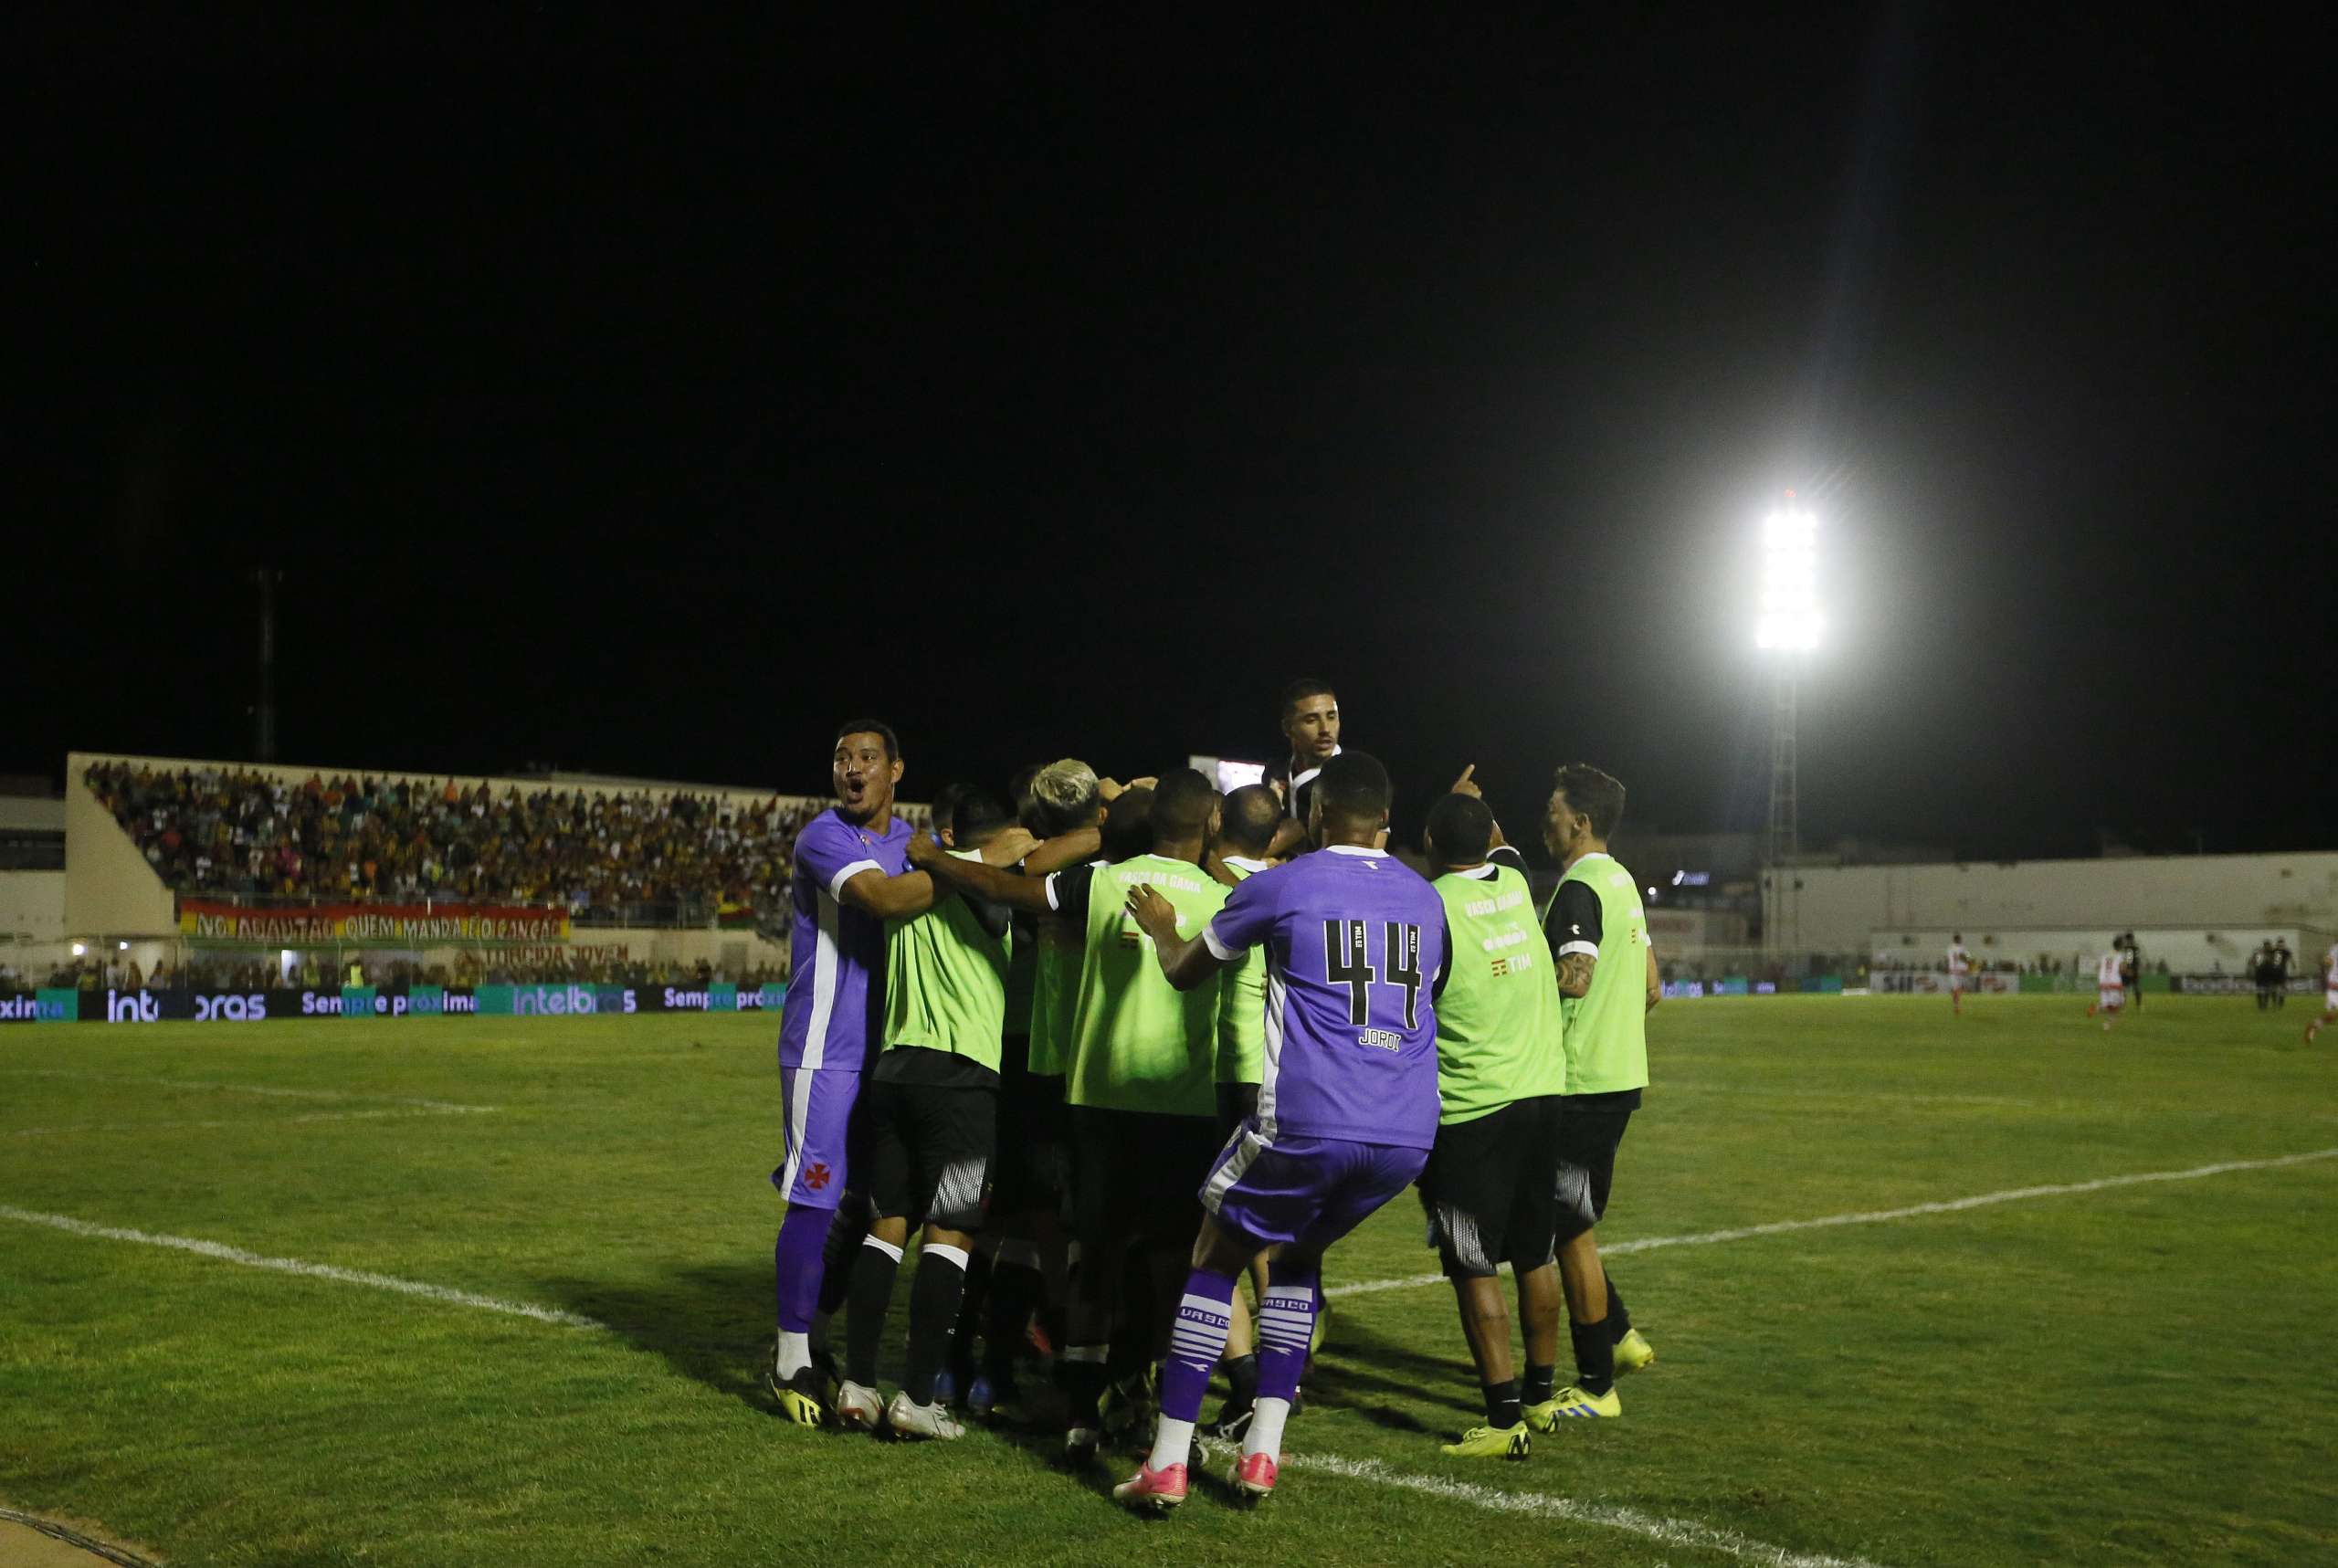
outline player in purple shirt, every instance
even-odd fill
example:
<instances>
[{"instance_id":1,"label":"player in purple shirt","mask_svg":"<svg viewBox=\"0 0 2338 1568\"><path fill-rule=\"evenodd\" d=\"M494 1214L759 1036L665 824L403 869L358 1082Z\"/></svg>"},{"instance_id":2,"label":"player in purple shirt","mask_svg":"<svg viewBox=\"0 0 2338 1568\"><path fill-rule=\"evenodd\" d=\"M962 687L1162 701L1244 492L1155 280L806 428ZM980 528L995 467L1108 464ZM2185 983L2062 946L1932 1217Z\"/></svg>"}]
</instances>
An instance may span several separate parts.
<instances>
[{"instance_id":1,"label":"player in purple shirt","mask_svg":"<svg viewBox=\"0 0 2338 1568\"><path fill-rule=\"evenodd\" d=\"M1238 1491L1261 1499L1274 1489L1282 1431L1308 1352L1322 1252L1417 1178L1435 1141L1439 1113L1434 995L1443 978L1448 943L1443 902L1426 880L1384 851L1392 791L1385 767L1366 753L1348 751L1325 763L1309 809L1316 852L1246 879L1195 939L1180 940L1173 910L1148 888L1136 888L1129 902L1173 985L1186 989L1255 945L1267 948L1265 1049L1258 1107L1227 1142L1199 1194L1206 1211L1173 1330L1153 1455L1114 1496L1133 1508L1167 1510L1187 1495L1187 1457L1207 1381L1227 1338L1237 1277L1260 1250L1272 1250L1259 1320L1259 1397L1233 1479Z\"/></svg>"},{"instance_id":2,"label":"player in purple shirt","mask_svg":"<svg viewBox=\"0 0 2338 1568\"><path fill-rule=\"evenodd\" d=\"M881 1048L888 921L923 913L936 899L931 877L906 868L912 826L893 815L894 791L905 769L893 731L877 720L854 720L838 728L831 776L838 804L806 825L796 837L791 881L793 973L783 1004L778 1055L785 1121L785 1160L771 1179L788 1205L774 1246L778 1332L767 1384L785 1415L812 1426L827 1419L830 1382L813 1363L809 1338L816 1312L831 1314L841 1305L842 1268L833 1289L824 1289L828 1254L854 1248L865 1226L838 1218L859 1137L855 1113L864 1068ZM1028 835L1001 836L995 852L1011 859L1029 846Z\"/></svg>"}]
</instances>

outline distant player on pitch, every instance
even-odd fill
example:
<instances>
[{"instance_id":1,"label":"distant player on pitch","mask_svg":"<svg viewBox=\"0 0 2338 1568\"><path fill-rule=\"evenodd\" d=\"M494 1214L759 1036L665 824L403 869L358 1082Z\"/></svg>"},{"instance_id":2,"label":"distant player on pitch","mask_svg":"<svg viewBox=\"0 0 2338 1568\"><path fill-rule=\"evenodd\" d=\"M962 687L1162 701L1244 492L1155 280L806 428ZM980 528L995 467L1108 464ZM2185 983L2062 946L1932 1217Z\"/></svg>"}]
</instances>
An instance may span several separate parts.
<instances>
[{"instance_id":1,"label":"distant player on pitch","mask_svg":"<svg viewBox=\"0 0 2338 1568\"><path fill-rule=\"evenodd\" d=\"M2101 1016L2103 1032L2109 1032L2114 1020L2124 1005L2126 997L2124 975L2125 953L2115 945L2101 955L2098 963L2098 1002L2088 1009L2088 1016Z\"/></svg>"},{"instance_id":2,"label":"distant player on pitch","mask_svg":"<svg viewBox=\"0 0 2338 1568\"><path fill-rule=\"evenodd\" d=\"M1972 968L1970 954L1963 943L1961 933L1955 933L1946 953L1946 963L1953 1015L1961 1016L1961 1000L1968 984L1967 977Z\"/></svg>"},{"instance_id":3,"label":"distant player on pitch","mask_svg":"<svg viewBox=\"0 0 2338 1568\"><path fill-rule=\"evenodd\" d=\"M2322 1027L2338 1019L2338 944L2333 944L2324 955L2325 1010L2316 1021L2306 1027L2304 1041L2310 1046Z\"/></svg>"}]
</instances>

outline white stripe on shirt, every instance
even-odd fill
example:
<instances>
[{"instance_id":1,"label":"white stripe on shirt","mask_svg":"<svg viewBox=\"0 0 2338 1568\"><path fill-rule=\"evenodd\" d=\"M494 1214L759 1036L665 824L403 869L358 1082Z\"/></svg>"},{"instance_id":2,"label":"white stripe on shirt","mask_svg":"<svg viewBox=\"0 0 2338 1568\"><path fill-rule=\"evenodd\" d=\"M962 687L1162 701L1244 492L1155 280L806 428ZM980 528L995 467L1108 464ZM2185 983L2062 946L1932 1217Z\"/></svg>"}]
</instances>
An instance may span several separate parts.
<instances>
[{"instance_id":1,"label":"white stripe on shirt","mask_svg":"<svg viewBox=\"0 0 2338 1568\"><path fill-rule=\"evenodd\" d=\"M828 885L827 890L831 898L840 900L843 888L851 879L864 870L876 870L882 874L883 868L874 859L862 859L848 865L838 870Z\"/></svg>"}]
</instances>

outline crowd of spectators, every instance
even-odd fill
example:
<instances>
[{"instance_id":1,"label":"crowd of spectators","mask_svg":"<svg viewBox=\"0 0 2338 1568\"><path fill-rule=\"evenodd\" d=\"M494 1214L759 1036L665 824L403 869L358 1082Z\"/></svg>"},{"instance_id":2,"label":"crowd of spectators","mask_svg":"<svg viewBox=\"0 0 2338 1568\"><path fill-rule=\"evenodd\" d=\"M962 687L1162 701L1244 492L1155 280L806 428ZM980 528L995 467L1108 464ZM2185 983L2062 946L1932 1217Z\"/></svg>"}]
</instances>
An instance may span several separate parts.
<instances>
[{"instance_id":1,"label":"crowd of spectators","mask_svg":"<svg viewBox=\"0 0 2338 1568\"><path fill-rule=\"evenodd\" d=\"M179 892L332 901L442 901L563 907L575 917L628 923L749 923L784 909L795 837L806 812L775 797L754 803L684 792L606 791L569 786L522 788L312 774L303 783L220 764L164 770L117 762L90 765L83 778L167 884Z\"/></svg>"},{"instance_id":2,"label":"crowd of spectators","mask_svg":"<svg viewBox=\"0 0 2338 1568\"><path fill-rule=\"evenodd\" d=\"M350 984L401 988L416 984L455 986L580 983L632 986L785 984L787 965L759 963L736 972L702 958L695 962L633 959L607 947L580 946L565 952L534 948L522 954L465 949L451 964L355 950L296 955L288 971L277 954L195 953L175 965L165 959L147 973L132 960L90 954L28 973L0 963L0 992L42 987L87 990L185 988L207 992L244 993L291 988L329 989Z\"/></svg>"}]
</instances>

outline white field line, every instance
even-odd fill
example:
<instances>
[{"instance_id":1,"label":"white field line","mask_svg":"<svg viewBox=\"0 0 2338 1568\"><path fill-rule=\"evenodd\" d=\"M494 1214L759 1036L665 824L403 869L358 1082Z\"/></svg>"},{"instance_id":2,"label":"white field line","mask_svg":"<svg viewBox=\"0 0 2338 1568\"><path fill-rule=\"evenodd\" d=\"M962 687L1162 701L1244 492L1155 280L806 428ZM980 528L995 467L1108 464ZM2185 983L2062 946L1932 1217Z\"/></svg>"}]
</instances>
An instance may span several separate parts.
<instances>
[{"instance_id":1,"label":"white field line","mask_svg":"<svg viewBox=\"0 0 2338 1568\"><path fill-rule=\"evenodd\" d=\"M1862 1104L1882 1101L1916 1104L1964 1104L1985 1106L2034 1108L2042 1103L2035 1099L1998 1095L1895 1091L1828 1090L1784 1086L1684 1083L1668 1080L1664 1088L1668 1095L1678 1092L1730 1095L1754 1099L1781 1098L1855 1100Z\"/></svg>"},{"instance_id":2,"label":"white field line","mask_svg":"<svg viewBox=\"0 0 2338 1568\"><path fill-rule=\"evenodd\" d=\"M6 1135L13 1138L111 1133L142 1133L161 1130L191 1129L263 1129L283 1125L379 1119L401 1119L443 1115L484 1113L495 1110L495 1106L448 1106L444 1108L405 1107L376 1110L306 1113L285 1118L174 1120L107 1124L37 1127L11 1130Z\"/></svg>"},{"instance_id":3,"label":"white field line","mask_svg":"<svg viewBox=\"0 0 2338 1568\"><path fill-rule=\"evenodd\" d=\"M1600 1247L1603 1257L1615 1257L1673 1247L1712 1245L1816 1229L1889 1222L2018 1202L2149 1184L2195 1180L2238 1172L2273 1169L2338 1158L2338 1147L2266 1159L2225 1162L2180 1170L2129 1173L2079 1183L2034 1185L1884 1210L1843 1214L1686 1235L1647 1237ZM1444 1274L1433 1273L1328 1287L1322 1294L1331 1299L1444 1283Z\"/></svg>"},{"instance_id":4,"label":"white field line","mask_svg":"<svg viewBox=\"0 0 2338 1568\"><path fill-rule=\"evenodd\" d=\"M78 1236L174 1249L235 1265L375 1289L448 1304L530 1319L561 1326L598 1330L607 1326L584 1315L390 1276L289 1258L269 1257L213 1241L97 1225L65 1215L36 1212L0 1204L0 1219L43 1226Z\"/></svg>"},{"instance_id":5,"label":"white field line","mask_svg":"<svg viewBox=\"0 0 2338 1568\"><path fill-rule=\"evenodd\" d=\"M1867 1560L1797 1552L1753 1540L1731 1531L1690 1521L1648 1514L1631 1508L1583 1501L1540 1493L1511 1492L1481 1485L1392 1469L1382 1461L1302 1454L1286 1457L1283 1468L1323 1473L1393 1487L1492 1511L1532 1516L1571 1524L1597 1526L1625 1531L1677 1550L1709 1552L1773 1568L1878 1568Z\"/></svg>"},{"instance_id":6,"label":"white field line","mask_svg":"<svg viewBox=\"0 0 2338 1568\"><path fill-rule=\"evenodd\" d=\"M0 1076L43 1077L90 1081L332 1101L372 1101L414 1107L433 1111L458 1112L491 1110L495 1108L379 1093L240 1084L160 1078L120 1076L50 1068L0 1068Z\"/></svg>"}]
</instances>

